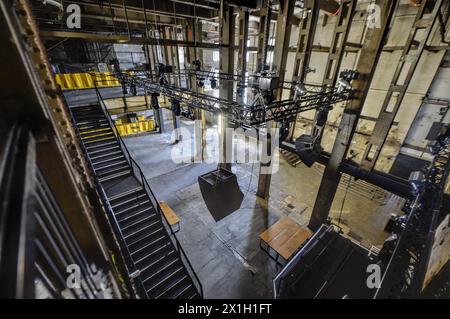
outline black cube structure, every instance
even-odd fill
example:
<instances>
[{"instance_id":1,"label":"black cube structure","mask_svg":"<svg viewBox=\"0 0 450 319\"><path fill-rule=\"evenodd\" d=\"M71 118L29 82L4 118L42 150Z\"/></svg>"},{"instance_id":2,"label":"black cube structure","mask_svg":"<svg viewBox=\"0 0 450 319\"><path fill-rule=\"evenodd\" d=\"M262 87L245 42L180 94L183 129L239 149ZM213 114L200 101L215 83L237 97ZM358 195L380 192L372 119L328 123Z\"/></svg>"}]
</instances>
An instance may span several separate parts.
<instances>
[{"instance_id":1,"label":"black cube structure","mask_svg":"<svg viewBox=\"0 0 450 319\"><path fill-rule=\"evenodd\" d=\"M202 196L211 214L217 222L240 208L244 195L240 189L238 184L236 175L230 171L222 168L218 169L205 174L198 177L198 181Z\"/></svg>"}]
</instances>

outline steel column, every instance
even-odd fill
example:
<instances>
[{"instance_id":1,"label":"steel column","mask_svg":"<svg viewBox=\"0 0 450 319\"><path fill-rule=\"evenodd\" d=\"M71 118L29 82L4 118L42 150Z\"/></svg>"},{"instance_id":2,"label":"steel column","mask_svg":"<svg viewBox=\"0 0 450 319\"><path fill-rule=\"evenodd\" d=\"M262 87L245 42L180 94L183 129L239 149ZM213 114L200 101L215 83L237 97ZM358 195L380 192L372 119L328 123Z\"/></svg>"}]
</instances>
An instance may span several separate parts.
<instances>
[{"instance_id":1,"label":"steel column","mask_svg":"<svg viewBox=\"0 0 450 319\"><path fill-rule=\"evenodd\" d=\"M270 5L269 0L264 0L262 6L263 6L260 11L259 33L258 42L258 46L256 62L256 70L260 72L265 64L266 64L268 47L268 41L270 28L270 24L272 11Z\"/></svg>"},{"instance_id":2,"label":"steel column","mask_svg":"<svg viewBox=\"0 0 450 319\"><path fill-rule=\"evenodd\" d=\"M373 169L380 154L398 111L402 103L405 96L425 47L428 41L432 36L435 23L437 19L443 3L443 0L430 1L432 0L423 0L419 8L413 25L404 48L388 91L382 106L382 108L366 149L361 163L361 167L369 171ZM427 8L434 4L433 10L427 15ZM422 36L422 39L418 45L416 35ZM418 48L412 53L413 46Z\"/></svg>"},{"instance_id":3,"label":"steel column","mask_svg":"<svg viewBox=\"0 0 450 319\"><path fill-rule=\"evenodd\" d=\"M221 46L220 53L220 72L232 74L234 73L234 43L235 25L234 8L226 6L222 0L220 6L220 19L219 23L220 33L220 44L226 46ZM228 118L226 113L222 113L220 117L221 122L219 135L220 143L219 148L220 146L219 166L227 169L231 169L232 151L232 137L227 136ZM219 93L221 98L227 99L229 101L233 101L233 82L229 81L221 81Z\"/></svg>"},{"instance_id":4,"label":"steel column","mask_svg":"<svg viewBox=\"0 0 450 319\"><path fill-rule=\"evenodd\" d=\"M179 50L178 46L176 46L171 48L171 56L174 73L179 73L181 68L180 67L179 54L178 50ZM177 40L177 30L176 26L175 26L171 28L170 32L170 36L173 40ZM181 85L181 78L179 77L175 77L174 80L175 84L179 86Z\"/></svg>"},{"instance_id":5,"label":"steel column","mask_svg":"<svg viewBox=\"0 0 450 319\"><path fill-rule=\"evenodd\" d=\"M292 19L294 10L295 2L294 0L285 0L280 2L280 8L277 19L276 38L275 48L272 69L277 71L280 81L283 81L286 73L286 66L292 23ZM257 195L264 199L268 199L271 179L271 174L267 174L267 167L270 167L273 159L274 153L269 151L270 159L268 158L260 163L259 179L258 184ZM266 150L272 150L271 132L272 124L267 123L266 130L266 139L261 142L266 144ZM278 88L275 97L280 100L284 89Z\"/></svg>"},{"instance_id":6,"label":"steel column","mask_svg":"<svg viewBox=\"0 0 450 319\"><path fill-rule=\"evenodd\" d=\"M346 44L351 25L352 18L356 4L356 0L344 0L340 2L340 9L335 22L334 34L330 48L328 53L328 57L322 83L330 87L334 87L337 81L341 64L345 51ZM321 126L314 125L312 135L318 137L318 142L320 143L326 123ZM327 116L329 111L327 108L322 110L317 110L315 114L315 119L319 116L320 112L325 112Z\"/></svg>"},{"instance_id":7,"label":"steel column","mask_svg":"<svg viewBox=\"0 0 450 319\"><path fill-rule=\"evenodd\" d=\"M248 48L247 43L248 39L249 19L249 12L242 9L239 12L239 27L238 60L238 67L240 71L242 77L241 82L244 86L245 82L245 75L247 71L247 56Z\"/></svg>"},{"instance_id":8,"label":"steel column","mask_svg":"<svg viewBox=\"0 0 450 319\"><path fill-rule=\"evenodd\" d=\"M299 24L299 35L295 59L293 76L293 80L299 83L303 83L305 81L312 52L315 32L319 15L320 9L318 1L310 0L305 1L304 10L304 15ZM293 138L298 115L296 117L290 129L289 139ZM291 91L290 98L293 98L294 91Z\"/></svg>"},{"instance_id":9,"label":"steel column","mask_svg":"<svg viewBox=\"0 0 450 319\"><path fill-rule=\"evenodd\" d=\"M194 111L195 120L194 127L194 135L195 147L194 151L195 155L195 160L200 161L204 160L206 147L206 124L205 111L197 108ZM198 21L195 23L194 36L194 42L202 42L203 35L202 28L202 22ZM189 48L190 51L193 51L190 56L194 55L195 59L200 61L202 68L203 66L203 49ZM194 85L199 92L203 93L203 88L198 88L195 82Z\"/></svg>"},{"instance_id":10,"label":"steel column","mask_svg":"<svg viewBox=\"0 0 450 319\"><path fill-rule=\"evenodd\" d=\"M345 159L352 139L356 129L359 117L367 96L376 66L389 31L389 26L393 18L396 6L395 1L387 0L378 0L376 3L381 10L381 17L380 28L376 28L368 29L364 44L362 48L356 69L360 74L359 78L353 81L353 86L356 93L355 99L349 102L346 106L339 127L338 133L333 148L330 159L326 166L321 182L309 224L309 228L315 231L327 220L341 177L340 166Z\"/></svg>"}]
</instances>

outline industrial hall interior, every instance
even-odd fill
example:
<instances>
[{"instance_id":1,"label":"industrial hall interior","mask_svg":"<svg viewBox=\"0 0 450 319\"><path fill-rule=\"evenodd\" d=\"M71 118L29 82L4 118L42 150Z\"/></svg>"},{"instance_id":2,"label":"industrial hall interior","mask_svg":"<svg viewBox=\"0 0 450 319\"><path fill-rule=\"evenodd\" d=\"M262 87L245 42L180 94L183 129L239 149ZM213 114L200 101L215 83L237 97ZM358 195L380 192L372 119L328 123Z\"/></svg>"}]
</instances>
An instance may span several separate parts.
<instances>
[{"instance_id":1,"label":"industrial hall interior","mask_svg":"<svg viewBox=\"0 0 450 319\"><path fill-rule=\"evenodd\" d=\"M450 0L0 0L0 214L0 298L28 299L450 299Z\"/></svg>"}]
</instances>

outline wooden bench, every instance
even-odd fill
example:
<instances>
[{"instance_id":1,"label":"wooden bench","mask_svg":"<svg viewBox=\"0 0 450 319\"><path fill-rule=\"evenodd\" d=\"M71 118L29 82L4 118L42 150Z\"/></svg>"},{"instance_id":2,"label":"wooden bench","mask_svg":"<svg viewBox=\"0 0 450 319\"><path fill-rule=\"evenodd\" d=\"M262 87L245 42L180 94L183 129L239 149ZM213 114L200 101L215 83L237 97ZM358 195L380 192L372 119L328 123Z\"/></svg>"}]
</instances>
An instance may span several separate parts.
<instances>
[{"instance_id":1,"label":"wooden bench","mask_svg":"<svg viewBox=\"0 0 450 319\"><path fill-rule=\"evenodd\" d=\"M313 234L309 229L300 226L288 217L283 217L259 235L260 241L260 247L267 252L270 257L274 258L277 263L283 264L279 259L280 255L286 263ZM275 257L271 255L271 250L275 252Z\"/></svg>"},{"instance_id":2,"label":"wooden bench","mask_svg":"<svg viewBox=\"0 0 450 319\"><path fill-rule=\"evenodd\" d=\"M162 201L159 202L162 211L167 221L172 228L176 227L176 229L174 229L174 232L178 232L180 229L180 219L175 213L168 205L166 202Z\"/></svg>"}]
</instances>

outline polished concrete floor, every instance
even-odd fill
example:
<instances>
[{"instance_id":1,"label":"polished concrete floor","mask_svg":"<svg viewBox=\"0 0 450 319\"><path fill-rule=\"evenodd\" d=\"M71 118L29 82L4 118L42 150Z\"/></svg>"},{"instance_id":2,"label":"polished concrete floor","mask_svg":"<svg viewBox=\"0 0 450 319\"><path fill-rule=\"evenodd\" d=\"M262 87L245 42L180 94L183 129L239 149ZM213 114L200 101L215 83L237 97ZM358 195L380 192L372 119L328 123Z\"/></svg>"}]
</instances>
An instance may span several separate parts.
<instances>
[{"instance_id":1,"label":"polished concrete floor","mask_svg":"<svg viewBox=\"0 0 450 319\"><path fill-rule=\"evenodd\" d=\"M280 156L280 167L277 173L273 175L269 202L264 202L255 196L259 168L259 164L233 164L233 171L237 174L240 187L245 196L243 203L238 211L217 222L212 218L201 196L197 181L198 176L214 169L217 164L212 162L206 163L191 163L188 155L182 163L171 160L180 145L173 145L171 113L165 110L165 134L149 134L125 138L125 142L135 160L139 163L149 183L158 199L167 201L181 218L181 229L178 236L203 285L206 298L269 298L273 297L272 280L277 271L276 263L260 249L258 235L281 217L288 216L303 225L307 225L319 185L323 168L318 165L310 169L303 165L292 167ZM398 211L402 200L377 190L366 184L344 181L335 198L331 214L333 220L341 225L346 233L366 246L381 246L387 235L383 229L391 213ZM184 129L183 145L191 145L193 137L189 137L187 132L193 133L193 122L189 120L182 120L181 125ZM209 145L217 143L217 127L212 126L207 129L207 141Z\"/></svg>"}]
</instances>

